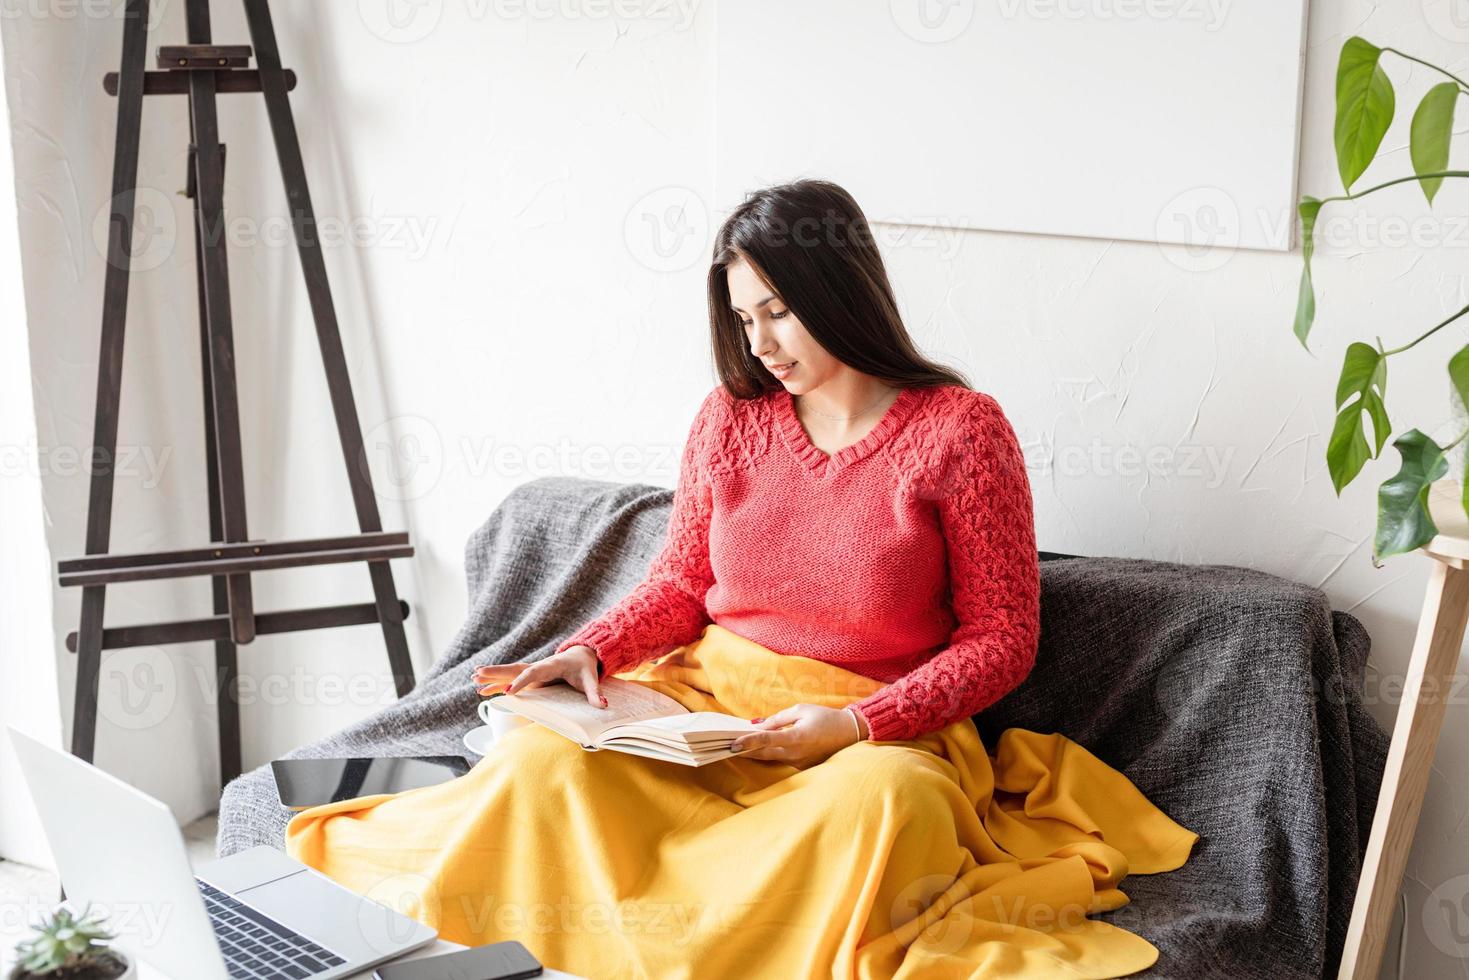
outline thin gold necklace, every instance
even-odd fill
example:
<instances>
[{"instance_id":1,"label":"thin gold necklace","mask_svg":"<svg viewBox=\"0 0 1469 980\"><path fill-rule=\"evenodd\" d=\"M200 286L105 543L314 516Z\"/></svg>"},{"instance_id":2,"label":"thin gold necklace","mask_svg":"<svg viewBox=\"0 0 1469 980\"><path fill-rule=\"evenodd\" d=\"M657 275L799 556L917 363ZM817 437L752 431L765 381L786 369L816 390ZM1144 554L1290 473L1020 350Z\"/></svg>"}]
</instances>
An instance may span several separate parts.
<instances>
[{"instance_id":1,"label":"thin gold necklace","mask_svg":"<svg viewBox=\"0 0 1469 980\"><path fill-rule=\"evenodd\" d=\"M893 389L889 388L879 399L863 410L851 415L841 416L830 415L808 408L806 410L807 412L829 420L849 421L867 413L881 403Z\"/></svg>"}]
</instances>

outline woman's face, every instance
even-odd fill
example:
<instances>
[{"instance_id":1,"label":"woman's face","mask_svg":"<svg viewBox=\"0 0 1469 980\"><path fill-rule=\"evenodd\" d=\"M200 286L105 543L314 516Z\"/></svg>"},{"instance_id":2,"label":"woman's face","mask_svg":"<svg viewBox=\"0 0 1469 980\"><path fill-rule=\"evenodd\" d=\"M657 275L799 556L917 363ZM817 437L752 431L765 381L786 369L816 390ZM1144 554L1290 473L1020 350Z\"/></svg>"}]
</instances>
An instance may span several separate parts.
<instances>
[{"instance_id":1,"label":"woman's face","mask_svg":"<svg viewBox=\"0 0 1469 980\"><path fill-rule=\"evenodd\" d=\"M846 367L813 339L782 300L757 274L747 260L740 258L727 267L727 280L731 305L742 324L749 349L792 394L800 394L814 389Z\"/></svg>"}]
</instances>

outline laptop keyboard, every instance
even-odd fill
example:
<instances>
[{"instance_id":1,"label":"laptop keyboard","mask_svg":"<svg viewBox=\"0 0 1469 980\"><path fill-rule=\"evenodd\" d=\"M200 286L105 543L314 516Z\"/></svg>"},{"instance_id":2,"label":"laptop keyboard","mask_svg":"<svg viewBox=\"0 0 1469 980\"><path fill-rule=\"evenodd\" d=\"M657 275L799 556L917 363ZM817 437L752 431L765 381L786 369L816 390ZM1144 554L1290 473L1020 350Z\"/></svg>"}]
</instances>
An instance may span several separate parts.
<instances>
[{"instance_id":1,"label":"laptop keyboard","mask_svg":"<svg viewBox=\"0 0 1469 980\"><path fill-rule=\"evenodd\" d=\"M345 963L344 959L196 877L231 980L298 980L310 977Z\"/></svg>"}]
</instances>

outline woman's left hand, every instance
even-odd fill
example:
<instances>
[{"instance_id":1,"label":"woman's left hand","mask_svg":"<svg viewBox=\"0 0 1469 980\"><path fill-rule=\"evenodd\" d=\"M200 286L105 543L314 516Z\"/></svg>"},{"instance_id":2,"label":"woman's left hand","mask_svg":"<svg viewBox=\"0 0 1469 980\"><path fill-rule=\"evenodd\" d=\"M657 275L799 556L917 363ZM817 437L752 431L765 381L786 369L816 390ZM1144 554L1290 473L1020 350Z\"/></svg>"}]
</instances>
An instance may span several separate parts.
<instances>
[{"instance_id":1,"label":"woman's left hand","mask_svg":"<svg viewBox=\"0 0 1469 980\"><path fill-rule=\"evenodd\" d=\"M853 712L844 709L801 703L786 708L760 721L757 726L761 730L738 737L732 744L733 750L740 753L740 757L781 761L796 766L821 761L838 750L859 740Z\"/></svg>"}]
</instances>

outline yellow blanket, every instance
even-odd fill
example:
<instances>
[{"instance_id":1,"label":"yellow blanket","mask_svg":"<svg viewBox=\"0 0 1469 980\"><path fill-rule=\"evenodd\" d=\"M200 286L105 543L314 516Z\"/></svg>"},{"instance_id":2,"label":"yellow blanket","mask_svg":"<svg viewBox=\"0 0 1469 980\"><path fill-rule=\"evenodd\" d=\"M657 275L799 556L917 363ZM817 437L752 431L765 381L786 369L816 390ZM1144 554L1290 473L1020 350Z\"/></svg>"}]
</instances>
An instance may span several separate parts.
<instances>
[{"instance_id":1,"label":"yellow blanket","mask_svg":"<svg viewBox=\"0 0 1469 980\"><path fill-rule=\"evenodd\" d=\"M1151 804L1127 778L1063 735L1008 729L990 756L968 718L915 740L855 743L810 766L736 757L699 768L611 751L590 752L536 724L510 730L463 778L398 794L380 794L310 808L289 821L288 853L334 879L438 929L443 938L470 945L517 938L549 966L594 978L843 977L1105 978L1127 975L1154 964L1158 949L1137 935L1085 916L1129 903L1118 886L1126 875L1170 871L1183 865L1198 837ZM813 659L772 651L712 624L698 640L618 676L647 683L693 710L723 711L742 717L768 716L795 702L842 706L881 688L882 683Z\"/></svg>"}]
</instances>

